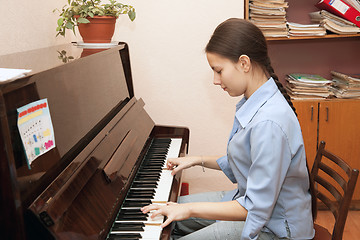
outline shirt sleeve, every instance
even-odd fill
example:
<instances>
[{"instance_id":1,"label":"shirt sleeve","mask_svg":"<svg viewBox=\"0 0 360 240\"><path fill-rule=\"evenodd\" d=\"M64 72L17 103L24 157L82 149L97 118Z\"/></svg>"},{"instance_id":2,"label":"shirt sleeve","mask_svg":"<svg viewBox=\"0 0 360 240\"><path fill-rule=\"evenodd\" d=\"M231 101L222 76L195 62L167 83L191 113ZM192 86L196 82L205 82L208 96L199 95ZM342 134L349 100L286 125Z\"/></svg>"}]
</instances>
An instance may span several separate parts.
<instances>
[{"instance_id":1,"label":"shirt sleeve","mask_svg":"<svg viewBox=\"0 0 360 240\"><path fill-rule=\"evenodd\" d=\"M217 159L217 162L219 166L224 173L229 179L232 183L236 183L236 180L232 171L228 162L227 156L224 156Z\"/></svg>"},{"instance_id":2,"label":"shirt sleeve","mask_svg":"<svg viewBox=\"0 0 360 240\"><path fill-rule=\"evenodd\" d=\"M265 121L257 124L251 131L250 142L251 165L248 174L245 194L237 199L237 200L248 212L244 227L241 240L253 239L257 239L259 232L265 225L270 218L278 197L291 161L291 151L286 136L278 124L271 121Z\"/></svg>"}]
</instances>

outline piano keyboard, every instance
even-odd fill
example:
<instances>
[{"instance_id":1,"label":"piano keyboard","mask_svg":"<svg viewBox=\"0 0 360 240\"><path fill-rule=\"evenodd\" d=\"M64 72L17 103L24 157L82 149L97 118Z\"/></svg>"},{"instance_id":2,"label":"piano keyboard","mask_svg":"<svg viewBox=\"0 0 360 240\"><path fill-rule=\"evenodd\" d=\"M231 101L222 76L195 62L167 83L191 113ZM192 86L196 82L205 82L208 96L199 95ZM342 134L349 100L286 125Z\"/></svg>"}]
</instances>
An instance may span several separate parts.
<instances>
[{"instance_id":1,"label":"piano keyboard","mask_svg":"<svg viewBox=\"0 0 360 240\"><path fill-rule=\"evenodd\" d=\"M107 238L109 240L114 240L159 239L162 231L161 225L164 220L164 216L158 216L152 220L149 214L143 214L139 208L152 203L164 204L168 201L173 179L171 171L166 169L166 160L169 158L175 158L179 155L182 139L178 138L167 139L160 138L154 139L137 173L120 210Z\"/></svg>"}]
</instances>

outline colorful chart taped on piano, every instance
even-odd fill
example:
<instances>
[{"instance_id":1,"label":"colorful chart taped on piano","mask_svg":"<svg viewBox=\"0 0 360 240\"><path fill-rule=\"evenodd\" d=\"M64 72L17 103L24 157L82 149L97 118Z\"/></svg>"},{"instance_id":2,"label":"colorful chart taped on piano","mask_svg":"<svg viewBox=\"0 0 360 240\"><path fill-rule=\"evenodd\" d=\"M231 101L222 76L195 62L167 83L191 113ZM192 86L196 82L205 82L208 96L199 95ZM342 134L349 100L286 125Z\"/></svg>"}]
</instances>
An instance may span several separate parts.
<instances>
[{"instance_id":1,"label":"colorful chart taped on piano","mask_svg":"<svg viewBox=\"0 0 360 240\"><path fill-rule=\"evenodd\" d=\"M53 127L50 115L47 99L43 99L36 101L17 109L18 115L18 120L17 124L27 159L29 170L31 167L31 163L38 157L55 147L55 141Z\"/></svg>"}]
</instances>

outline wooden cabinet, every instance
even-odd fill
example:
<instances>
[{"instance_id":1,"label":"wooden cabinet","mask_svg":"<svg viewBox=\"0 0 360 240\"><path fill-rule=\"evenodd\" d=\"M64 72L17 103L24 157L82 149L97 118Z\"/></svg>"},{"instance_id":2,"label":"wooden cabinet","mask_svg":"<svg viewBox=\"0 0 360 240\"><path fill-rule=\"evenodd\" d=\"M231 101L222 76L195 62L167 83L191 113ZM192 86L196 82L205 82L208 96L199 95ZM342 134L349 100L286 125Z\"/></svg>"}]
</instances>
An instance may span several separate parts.
<instances>
[{"instance_id":1,"label":"wooden cabinet","mask_svg":"<svg viewBox=\"0 0 360 240\"><path fill-rule=\"evenodd\" d=\"M311 168L315 157L318 143L318 113L319 101L293 101L298 117L301 126L305 147L306 154L308 161L309 167Z\"/></svg>"},{"instance_id":2,"label":"wooden cabinet","mask_svg":"<svg viewBox=\"0 0 360 240\"><path fill-rule=\"evenodd\" d=\"M293 101L295 107L297 111L299 120L302 130L307 158L309 166L312 166L316 153L317 147L320 141L326 141L326 149L327 149L342 158L354 168L360 169L360 100L353 100L345 99L341 100L335 99L329 100L301 100ZM353 198L356 208L360 208L360 184L358 181Z\"/></svg>"},{"instance_id":3,"label":"wooden cabinet","mask_svg":"<svg viewBox=\"0 0 360 240\"><path fill-rule=\"evenodd\" d=\"M360 34L350 35L340 35L328 33L325 37L299 37L267 38L268 50L272 65L281 82L285 84L285 75L291 73L299 73L318 74L328 79L331 79L331 70L352 74L359 73L360 59L358 56L360 52ZM307 157L311 168L314 159L319 141L324 140L328 150L341 157L353 167L360 169L360 100L323 99L325 100L299 100L294 102L302 129ZM287 0L290 6L286 10L286 18L288 22L294 22L308 25L311 21L308 13L319 11L314 5L320 0ZM356 208L360 208L360 179L358 181L353 199L356 204ZM249 1L244 0L244 18L249 19Z\"/></svg>"}]
</instances>

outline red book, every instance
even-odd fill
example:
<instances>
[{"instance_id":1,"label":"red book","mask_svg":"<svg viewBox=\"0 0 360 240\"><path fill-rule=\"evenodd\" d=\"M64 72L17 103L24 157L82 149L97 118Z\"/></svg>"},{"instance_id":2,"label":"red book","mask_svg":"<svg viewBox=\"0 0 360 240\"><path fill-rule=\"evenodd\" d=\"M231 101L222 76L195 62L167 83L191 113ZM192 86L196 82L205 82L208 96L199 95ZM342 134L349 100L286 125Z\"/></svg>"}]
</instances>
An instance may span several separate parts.
<instances>
[{"instance_id":1,"label":"red book","mask_svg":"<svg viewBox=\"0 0 360 240\"><path fill-rule=\"evenodd\" d=\"M358 26L359 28L360 26L360 12L348 4L341 0L320 0L315 6L321 10L325 10L343 18L352 22Z\"/></svg>"}]
</instances>

